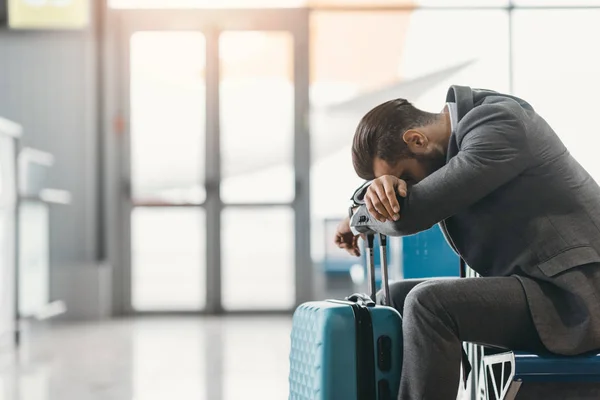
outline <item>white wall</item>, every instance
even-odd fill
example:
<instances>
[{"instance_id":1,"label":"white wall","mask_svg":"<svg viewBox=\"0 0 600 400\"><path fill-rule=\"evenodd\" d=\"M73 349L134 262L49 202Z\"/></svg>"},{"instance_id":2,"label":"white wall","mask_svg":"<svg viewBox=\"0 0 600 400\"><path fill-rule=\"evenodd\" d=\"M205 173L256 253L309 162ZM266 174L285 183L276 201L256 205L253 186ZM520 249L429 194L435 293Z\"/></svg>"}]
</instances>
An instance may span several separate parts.
<instances>
[{"instance_id":1,"label":"white wall","mask_svg":"<svg viewBox=\"0 0 600 400\"><path fill-rule=\"evenodd\" d=\"M16 203L15 166L14 162L15 152L15 143L13 138L0 131L0 351L11 346L14 342L15 279L15 217Z\"/></svg>"}]
</instances>

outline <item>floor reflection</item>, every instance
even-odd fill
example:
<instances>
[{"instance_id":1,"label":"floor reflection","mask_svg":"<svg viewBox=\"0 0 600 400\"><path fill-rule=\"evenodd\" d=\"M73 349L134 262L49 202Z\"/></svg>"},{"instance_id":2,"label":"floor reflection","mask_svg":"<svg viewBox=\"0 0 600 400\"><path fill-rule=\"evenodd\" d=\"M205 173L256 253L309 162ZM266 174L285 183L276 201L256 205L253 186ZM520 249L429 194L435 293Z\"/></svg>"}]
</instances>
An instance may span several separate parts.
<instances>
[{"instance_id":1,"label":"floor reflection","mask_svg":"<svg viewBox=\"0 0 600 400\"><path fill-rule=\"evenodd\" d=\"M124 319L92 324L64 323L34 329L28 334L21 349L15 353L0 353L0 400L152 400L156 399L231 400L242 398L268 400L280 400L288 397L287 377L288 369L289 335L292 319L285 317L238 317L216 318L184 317Z\"/></svg>"}]
</instances>

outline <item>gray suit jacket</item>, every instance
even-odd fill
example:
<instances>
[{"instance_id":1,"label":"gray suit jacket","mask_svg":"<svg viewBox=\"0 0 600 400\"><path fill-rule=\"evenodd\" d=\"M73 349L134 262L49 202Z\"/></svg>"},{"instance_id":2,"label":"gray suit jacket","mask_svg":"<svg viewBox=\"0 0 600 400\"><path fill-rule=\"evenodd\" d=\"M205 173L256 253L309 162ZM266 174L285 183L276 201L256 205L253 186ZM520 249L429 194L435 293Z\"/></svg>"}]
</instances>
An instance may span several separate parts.
<instances>
[{"instance_id":1,"label":"gray suit jacket","mask_svg":"<svg viewBox=\"0 0 600 400\"><path fill-rule=\"evenodd\" d=\"M572 156L550 126L528 103L518 98L491 91L452 86L446 100L457 103L458 123L450 140L446 165L411 188L401 204L401 220L394 222L380 223L370 216L363 205L352 219L359 230L367 227L387 235L400 236L413 234L439 223L456 252L476 271L483 276L517 276L525 289L533 319L543 343L549 350L559 354L575 354L600 349L600 187Z\"/></svg>"}]
</instances>

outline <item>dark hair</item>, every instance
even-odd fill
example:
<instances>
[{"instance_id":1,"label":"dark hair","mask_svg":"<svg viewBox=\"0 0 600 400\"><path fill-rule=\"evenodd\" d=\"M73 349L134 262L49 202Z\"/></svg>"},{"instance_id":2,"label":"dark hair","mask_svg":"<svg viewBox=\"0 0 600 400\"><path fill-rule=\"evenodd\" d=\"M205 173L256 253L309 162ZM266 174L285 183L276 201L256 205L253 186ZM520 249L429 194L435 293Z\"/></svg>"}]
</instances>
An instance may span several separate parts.
<instances>
[{"instance_id":1,"label":"dark hair","mask_svg":"<svg viewBox=\"0 0 600 400\"><path fill-rule=\"evenodd\" d=\"M403 139L403 134L408 130L428 125L436 121L439 115L422 111L418 109L405 99L394 99L377 106L367 113L360 121L355 132L352 148L352 159L356 173L363 179L369 180L374 179L373 160L376 156L394 165L402 158L413 157Z\"/></svg>"}]
</instances>

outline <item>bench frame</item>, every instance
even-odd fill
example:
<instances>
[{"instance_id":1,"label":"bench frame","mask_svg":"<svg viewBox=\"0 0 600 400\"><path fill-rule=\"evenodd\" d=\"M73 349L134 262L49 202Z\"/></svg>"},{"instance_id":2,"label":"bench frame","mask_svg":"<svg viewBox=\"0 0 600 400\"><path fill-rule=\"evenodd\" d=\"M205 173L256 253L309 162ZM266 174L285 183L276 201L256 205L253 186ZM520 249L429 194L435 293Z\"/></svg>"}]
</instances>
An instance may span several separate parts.
<instances>
[{"instance_id":1,"label":"bench frame","mask_svg":"<svg viewBox=\"0 0 600 400\"><path fill-rule=\"evenodd\" d=\"M481 368L479 372L477 395L477 400L514 400L522 384L520 379L514 380L516 368L515 356L513 352L510 351L497 354L484 356L481 362ZM495 373L493 366L501 365L499 378Z\"/></svg>"}]
</instances>

